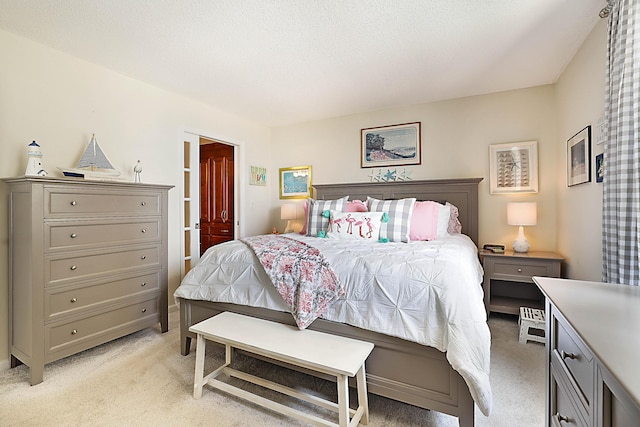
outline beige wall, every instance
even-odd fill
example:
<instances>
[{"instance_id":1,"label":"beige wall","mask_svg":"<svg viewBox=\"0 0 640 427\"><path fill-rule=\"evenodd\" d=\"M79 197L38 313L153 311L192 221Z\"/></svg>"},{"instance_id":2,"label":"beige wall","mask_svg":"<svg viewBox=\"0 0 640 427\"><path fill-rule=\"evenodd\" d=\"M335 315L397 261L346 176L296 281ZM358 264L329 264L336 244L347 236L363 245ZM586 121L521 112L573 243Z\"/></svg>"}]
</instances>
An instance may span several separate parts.
<instances>
[{"instance_id":1,"label":"beige wall","mask_svg":"<svg viewBox=\"0 0 640 427\"><path fill-rule=\"evenodd\" d=\"M132 166L139 158L143 165L142 179L146 182L176 185L169 193L169 258L170 296L179 283L180 277L181 156L184 131L191 131L232 142L240 145L241 206L253 206L253 212L268 212L272 188L247 185L249 164L268 166L271 160L270 129L113 72L5 32L0 31L0 56L3 60L0 70L0 177L24 175L27 145L34 139L42 146L44 167L51 174L59 174L57 167L75 167L93 131L114 166L132 178ZM7 186L0 182L0 309L0 325L8 324L8 253ZM270 230L266 215L243 213L243 234L258 234ZM0 365L8 360L8 329L0 326Z\"/></svg>"},{"instance_id":2,"label":"beige wall","mask_svg":"<svg viewBox=\"0 0 640 427\"><path fill-rule=\"evenodd\" d=\"M480 187L480 219L479 242L511 244L517 232L516 228L506 225L506 204L511 201L534 201L538 203L538 225L527 229L526 234L534 250L556 250L556 170L558 166L556 151L556 112L554 106L554 86L543 86L534 88L393 109L300 124L273 130L273 146L278 155L274 159L272 180L278 180L277 168L299 165L313 165L313 183L367 182L370 169L360 169L360 129L370 127L420 121L422 125L422 165L408 167L414 180L442 178L483 177ZM538 194L491 195L489 191L489 144L538 140L539 168L539 190ZM273 192L273 206L280 204L279 194Z\"/></svg>"},{"instance_id":3,"label":"beige wall","mask_svg":"<svg viewBox=\"0 0 640 427\"><path fill-rule=\"evenodd\" d=\"M525 229L532 249L557 251L566 258L562 276L569 278L599 281L601 277L601 229L602 185L595 182L595 155L603 152L604 146L595 144L596 126L604 111L604 102L607 29L605 20L601 20L578 51L555 85L392 109L301 124L273 129L273 148L278 154L274 159L272 180L278 181L277 168L298 165L313 165L313 183L368 182L369 169L360 169L360 128L418 121L422 123L423 165L408 167L414 179L470 177L485 177L480 186L480 244L491 242L510 245L517 231L506 224L506 203L512 201L534 201L538 203L538 225ZM539 144L539 194L491 195L489 191L489 144L522 141L537 140ZM566 182L566 145L568 139L587 125L592 125L592 182L568 188ZM277 191L272 193L274 208L281 204ZM274 223L284 224L272 213Z\"/></svg>"},{"instance_id":4,"label":"beige wall","mask_svg":"<svg viewBox=\"0 0 640 427\"><path fill-rule=\"evenodd\" d=\"M570 278L587 280L600 281L602 267L601 218L603 183L595 183L595 155L603 152L604 146L595 144L597 132L597 123L604 113L604 102L606 67L607 31L606 20L601 20L581 47L561 77L556 85L557 105L559 122L556 154L562 166L566 161L566 141L587 125L592 125L592 182L570 187L566 186L566 169L561 166L557 170L558 216L557 220L558 240L558 249L567 259L565 275Z\"/></svg>"}]
</instances>

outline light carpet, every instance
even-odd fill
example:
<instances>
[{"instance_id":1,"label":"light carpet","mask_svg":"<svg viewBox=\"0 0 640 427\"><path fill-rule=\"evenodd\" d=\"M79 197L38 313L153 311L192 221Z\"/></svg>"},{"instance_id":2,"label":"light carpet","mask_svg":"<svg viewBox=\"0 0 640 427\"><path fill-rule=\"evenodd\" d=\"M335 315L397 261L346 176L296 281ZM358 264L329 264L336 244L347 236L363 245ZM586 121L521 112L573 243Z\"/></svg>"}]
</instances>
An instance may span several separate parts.
<instances>
[{"instance_id":1,"label":"light carpet","mask_svg":"<svg viewBox=\"0 0 640 427\"><path fill-rule=\"evenodd\" d=\"M171 312L169 333L161 334L158 328L151 328L46 365L43 383L30 387L28 368L21 366L0 372L0 426L235 426L300 426L305 424L205 386L202 398L197 400L192 397L195 351L181 357L179 350L179 317L177 312ZM492 335L490 376L494 398L493 414L486 418L476 409L475 419L477 427L538 427L544 425L545 375L544 346L536 343L519 344L517 317L492 315L489 322ZM457 418L393 401L369 393L370 427L452 427L458 425ZM235 361L241 369L299 388L335 398L335 384L239 354ZM262 395L322 417L333 416L316 407L266 390ZM208 345L205 370L219 366L225 360L222 346ZM350 396L355 399L355 391L351 390ZM248 383L244 388L254 390Z\"/></svg>"}]
</instances>

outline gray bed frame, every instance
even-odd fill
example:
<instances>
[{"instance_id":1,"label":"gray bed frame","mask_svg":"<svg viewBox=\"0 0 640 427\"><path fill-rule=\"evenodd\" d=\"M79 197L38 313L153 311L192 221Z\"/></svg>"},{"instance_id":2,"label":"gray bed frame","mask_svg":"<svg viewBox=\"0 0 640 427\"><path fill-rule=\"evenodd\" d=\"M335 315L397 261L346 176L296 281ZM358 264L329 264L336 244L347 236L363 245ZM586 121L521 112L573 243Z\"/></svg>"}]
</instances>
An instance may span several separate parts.
<instances>
[{"instance_id":1,"label":"gray bed frame","mask_svg":"<svg viewBox=\"0 0 640 427\"><path fill-rule=\"evenodd\" d=\"M431 347L369 331L348 325L317 319L308 329L374 342L375 347L366 363L368 392L424 408L441 412L458 417L460 427L473 427L475 406L465 381L448 363L445 354ZM351 200L366 200L367 196L382 199L396 199L415 196L418 200L432 200L451 203L459 207L459 218L464 232L478 245L478 185L481 178L393 182L314 185L314 199L333 199L348 195ZM223 311L230 311L287 324L296 325L291 314L258 308L225 303L180 299L181 354L189 354L192 339L196 336L187 330L190 326Z\"/></svg>"}]
</instances>

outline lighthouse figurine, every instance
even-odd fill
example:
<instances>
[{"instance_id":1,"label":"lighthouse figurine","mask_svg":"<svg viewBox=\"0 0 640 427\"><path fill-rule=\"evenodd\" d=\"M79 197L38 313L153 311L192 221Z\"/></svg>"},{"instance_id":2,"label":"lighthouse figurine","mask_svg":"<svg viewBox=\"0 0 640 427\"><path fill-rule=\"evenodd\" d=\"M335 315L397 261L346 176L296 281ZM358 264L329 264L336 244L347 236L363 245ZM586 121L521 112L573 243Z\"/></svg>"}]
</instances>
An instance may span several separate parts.
<instances>
[{"instance_id":1,"label":"lighthouse figurine","mask_svg":"<svg viewBox=\"0 0 640 427\"><path fill-rule=\"evenodd\" d=\"M26 169L25 174L27 176L46 176L47 172L43 169L42 164L42 158L43 154L40 150L40 146L34 140L28 147L28 160Z\"/></svg>"}]
</instances>

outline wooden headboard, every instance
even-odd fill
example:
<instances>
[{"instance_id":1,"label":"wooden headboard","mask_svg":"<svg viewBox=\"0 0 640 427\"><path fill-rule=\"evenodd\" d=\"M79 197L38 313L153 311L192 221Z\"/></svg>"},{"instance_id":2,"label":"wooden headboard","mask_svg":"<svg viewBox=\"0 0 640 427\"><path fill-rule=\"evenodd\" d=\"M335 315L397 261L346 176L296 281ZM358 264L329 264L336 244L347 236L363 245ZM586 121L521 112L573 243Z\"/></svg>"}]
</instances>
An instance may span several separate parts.
<instances>
[{"instance_id":1,"label":"wooden headboard","mask_svg":"<svg viewBox=\"0 0 640 427\"><path fill-rule=\"evenodd\" d=\"M414 197L418 200L431 200L441 202L449 202L459 208L459 220L462 225L462 232L470 237L477 246L478 244L478 185L484 178L464 178L458 179L426 180L394 182L378 182L339 184L328 184L314 185L314 199L335 199L349 195L349 200L361 200L366 201L367 196L379 199L398 199L410 197Z\"/></svg>"}]
</instances>

